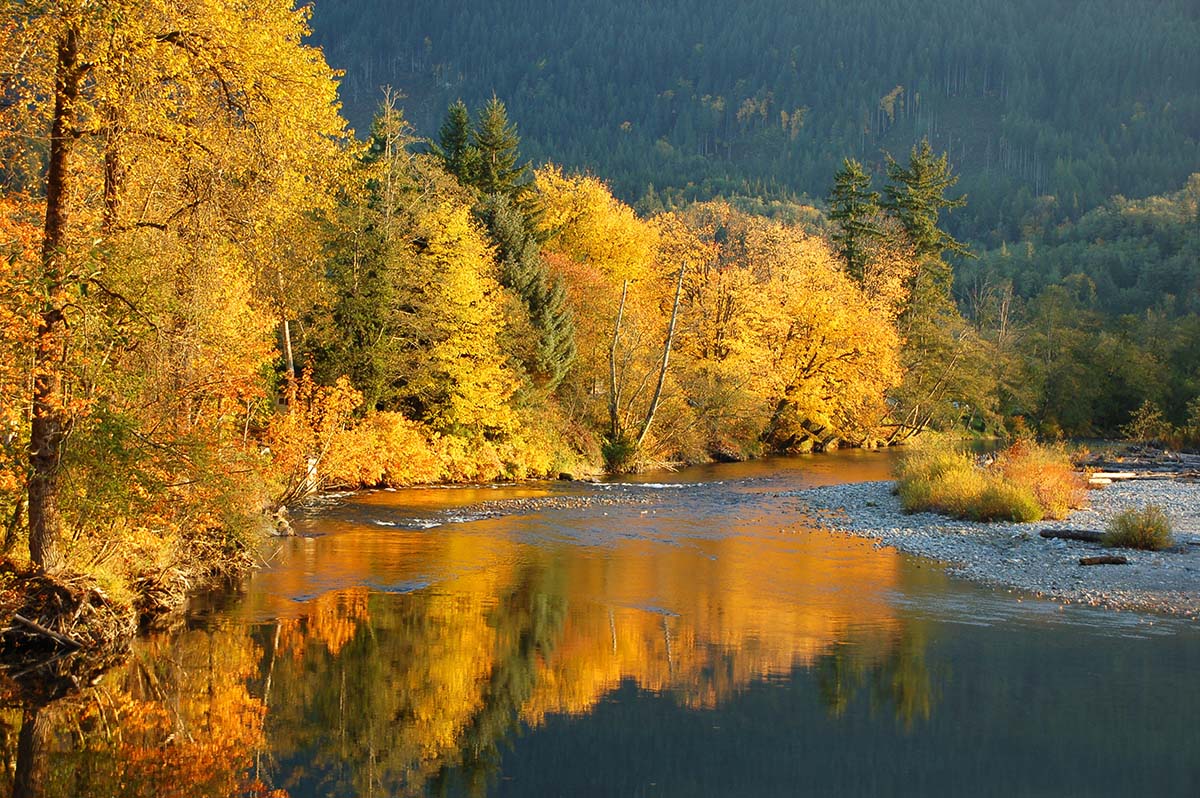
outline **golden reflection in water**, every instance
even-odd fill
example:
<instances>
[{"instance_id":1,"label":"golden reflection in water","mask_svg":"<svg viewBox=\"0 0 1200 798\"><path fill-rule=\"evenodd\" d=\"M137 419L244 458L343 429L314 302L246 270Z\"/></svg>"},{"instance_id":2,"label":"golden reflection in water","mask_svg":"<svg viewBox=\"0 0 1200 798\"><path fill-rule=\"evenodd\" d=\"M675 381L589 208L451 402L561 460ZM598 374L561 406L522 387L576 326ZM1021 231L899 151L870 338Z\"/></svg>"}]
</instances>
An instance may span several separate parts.
<instances>
[{"instance_id":1,"label":"golden reflection in water","mask_svg":"<svg viewBox=\"0 0 1200 798\"><path fill-rule=\"evenodd\" d=\"M435 534L398 534L392 537L428 572L453 574L433 586L397 596L358 588L332 591L279 613L279 642L270 658L275 679L269 723L274 747L294 751L324 751L328 762L364 761L372 767L352 771L357 791L367 795L377 787L416 794L456 767L470 772L521 721L536 728L551 714L583 715L628 680L647 691L667 693L691 709L714 708L756 680L787 676L796 668L819 668L830 714L838 715L869 672L899 665L884 676L889 697L909 721L929 713L928 679L921 666L921 647L887 600L901 578L901 561L894 552L823 534L745 535L672 544L637 539L610 547L536 546L507 541L486 524L440 530ZM375 557L355 553L337 568L381 579L398 576ZM282 575L290 581L299 569L286 568ZM289 581L273 585L276 590L297 586Z\"/></svg>"},{"instance_id":2,"label":"golden reflection in water","mask_svg":"<svg viewBox=\"0 0 1200 798\"><path fill-rule=\"evenodd\" d=\"M899 563L896 554L815 535L802 540L768 541L741 537L699 542L695 549L676 547L652 555L638 551L653 545L639 542L613 557L572 559L566 566L569 611L557 649L540 664L536 690L521 714L527 722L537 723L548 713L585 713L626 679L646 690L674 692L690 708L711 708L756 679L789 674L796 667L810 667L818 655L852 639L861 657L881 657L898 632L898 622L883 594L896 583Z\"/></svg>"},{"instance_id":3,"label":"golden reflection in water","mask_svg":"<svg viewBox=\"0 0 1200 798\"><path fill-rule=\"evenodd\" d=\"M4 792L19 796L187 796L278 795L252 776L254 752L264 749L266 705L249 690L261 660L261 649L242 626L209 630L193 630L143 641L126 664L109 671L97 685L48 704L7 710L0 717L0 747L7 765L1 773Z\"/></svg>"},{"instance_id":4,"label":"golden reflection in water","mask_svg":"<svg viewBox=\"0 0 1200 798\"><path fill-rule=\"evenodd\" d=\"M39 710L46 715L9 713L1 744L15 770L19 737L34 741L32 763L52 772L37 795L287 795L289 789L310 793L419 794L454 774L478 785L495 771L500 743L522 723L539 727L550 714L586 714L624 683L668 695L691 709L712 709L758 680L789 676L797 667L815 671L829 714L838 716L854 693L872 679L906 721L929 715L930 695L921 639L888 601L905 577L898 554L822 533L766 534L759 527L734 525L722 538L631 539L610 545L530 544L504 536L497 521L418 532L347 531L318 541L296 541L280 566L264 573L235 618L214 627L144 640L129 663L83 694ZM321 579L349 586L320 592Z\"/></svg>"}]
</instances>

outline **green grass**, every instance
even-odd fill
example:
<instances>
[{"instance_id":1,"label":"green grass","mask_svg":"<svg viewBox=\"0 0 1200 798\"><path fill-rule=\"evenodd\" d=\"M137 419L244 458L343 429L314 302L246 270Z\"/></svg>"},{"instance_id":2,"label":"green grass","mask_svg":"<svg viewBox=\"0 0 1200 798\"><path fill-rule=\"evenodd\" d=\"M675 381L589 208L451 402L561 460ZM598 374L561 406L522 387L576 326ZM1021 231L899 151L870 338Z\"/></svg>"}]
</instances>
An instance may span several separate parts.
<instances>
[{"instance_id":1,"label":"green grass","mask_svg":"<svg viewBox=\"0 0 1200 798\"><path fill-rule=\"evenodd\" d=\"M1170 520L1164 511L1156 505L1151 504L1140 509L1132 508L1122 511L1109 520L1102 544L1111 547L1152 550L1161 550L1174 545Z\"/></svg>"}]
</instances>

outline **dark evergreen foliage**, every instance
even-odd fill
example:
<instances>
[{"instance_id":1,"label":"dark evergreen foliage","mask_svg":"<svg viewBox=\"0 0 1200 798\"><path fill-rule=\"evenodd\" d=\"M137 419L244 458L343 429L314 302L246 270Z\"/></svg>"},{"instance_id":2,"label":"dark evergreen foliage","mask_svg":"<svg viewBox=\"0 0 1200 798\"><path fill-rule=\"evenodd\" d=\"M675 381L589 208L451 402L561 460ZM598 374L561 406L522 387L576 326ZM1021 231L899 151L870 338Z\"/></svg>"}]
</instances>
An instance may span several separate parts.
<instances>
[{"instance_id":1,"label":"dark evergreen foliage","mask_svg":"<svg viewBox=\"0 0 1200 798\"><path fill-rule=\"evenodd\" d=\"M838 224L830 236L849 273L861 281L863 273L863 268L871 240L879 236L881 232L878 222L880 194L870 190L872 180L857 160L847 158L835 176L834 184L829 197L829 218Z\"/></svg>"},{"instance_id":2,"label":"dark evergreen foliage","mask_svg":"<svg viewBox=\"0 0 1200 798\"><path fill-rule=\"evenodd\" d=\"M534 352L534 362L526 364L529 371L540 379L547 389L555 388L566 374L575 358L574 321L561 280L552 276L541 256L538 242L529 229L527 217L504 194L494 194L485 198L480 205L479 213L497 247L497 256L500 263L500 282L520 297L528 313L530 322L539 337Z\"/></svg>"},{"instance_id":3,"label":"dark evergreen foliage","mask_svg":"<svg viewBox=\"0 0 1200 798\"><path fill-rule=\"evenodd\" d=\"M1200 170L1200 30L1195 0L1148 0L1135 8L1118 0L959 0L950 7L940 0L847 3L840 0L692 0L587 2L580 0L438 3L416 0L402 9L380 0L321 0L315 8L314 29L331 63L347 71L341 90L351 121L366 125L385 82L405 90L408 116L427 136L438 129L447 104L461 96L472 108L498 94L524 130L523 152L537 164L547 160L605 175L620 198L633 202L650 192L665 206L716 195L823 196L844 156L854 157L874 174L884 174L884 150L900 154L925 137L937 152L948 152L971 204L948 219L953 236L992 247L1018 239L1027 224L1075 219L1118 193L1135 198L1171 190L1183 176Z\"/></svg>"},{"instance_id":4,"label":"dark evergreen foliage","mask_svg":"<svg viewBox=\"0 0 1200 798\"><path fill-rule=\"evenodd\" d=\"M479 152L473 145L469 110L463 100L458 100L449 106L446 117L439 131L438 139L432 150L442 161L447 171L456 176L464 185L472 185L476 180L479 164Z\"/></svg>"}]
</instances>

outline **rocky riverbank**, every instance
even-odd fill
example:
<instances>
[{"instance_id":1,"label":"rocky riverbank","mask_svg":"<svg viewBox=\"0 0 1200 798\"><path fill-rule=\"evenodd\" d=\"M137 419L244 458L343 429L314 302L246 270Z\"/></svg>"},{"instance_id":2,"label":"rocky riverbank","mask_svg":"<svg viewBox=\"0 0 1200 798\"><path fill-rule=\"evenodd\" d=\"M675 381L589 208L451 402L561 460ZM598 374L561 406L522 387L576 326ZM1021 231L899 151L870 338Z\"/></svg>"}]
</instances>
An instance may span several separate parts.
<instances>
[{"instance_id":1,"label":"rocky riverbank","mask_svg":"<svg viewBox=\"0 0 1200 798\"><path fill-rule=\"evenodd\" d=\"M889 482L849 484L793 492L798 510L827 530L873 539L904 552L944 562L953 575L979 582L1025 591L1062 602L1200 618L1200 483L1164 479L1125 482L1089 492L1089 508L1076 511L1063 522L1011 523L977 523L952 519L930 513L904 514ZM1174 523L1176 548L1160 552L1103 549L1099 544L1040 537L1040 529L1069 527L1102 530L1111 515L1129 507L1139 507L1153 503L1163 508ZM1115 552L1129 559L1126 565L1082 566L1079 558Z\"/></svg>"}]
</instances>

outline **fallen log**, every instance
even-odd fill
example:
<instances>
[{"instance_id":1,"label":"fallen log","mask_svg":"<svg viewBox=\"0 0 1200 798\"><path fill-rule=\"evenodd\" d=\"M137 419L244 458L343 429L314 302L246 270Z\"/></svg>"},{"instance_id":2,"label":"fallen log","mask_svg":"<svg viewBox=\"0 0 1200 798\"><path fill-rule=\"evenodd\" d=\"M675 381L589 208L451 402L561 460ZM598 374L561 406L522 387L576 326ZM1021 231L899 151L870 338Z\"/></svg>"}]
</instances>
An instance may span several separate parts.
<instances>
[{"instance_id":1,"label":"fallen log","mask_svg":"<svg viewBox=\"0 0 1200 798\"><path fill-rule=\"evenodd\" d=\"M1079 557L1079 564L1083 566L1127 564L1128 562L1127 558L1123 556L1106 555Z\"/></svg>"},{"instance_id":2,"label":"fallen log","mask_svg":"<svg viewBox=\"0 0 1200 798\"><path fill-rule=\"evenodd\" d=\"M1101 542L1103 537L1103 533L1098 531L1079 529L1044 529L1040 531L1040 536L1048 539L1053 538L1073 540L1089 542Z\"/></svg>"},{"instance_id":3,"label":"fallen log","mask_svg":"<svg viewBox=\"0 0 1200 798\"><path fill-rule=\"evenodd\" d=\"M12 617L14 621L65 646L75 649L80 649L84 647L82 643L64 635L60 634L41 625L18 614L14 614Z\"/></svg>"},{"instance_id":4,"label":"fallen log","mask_svg":"<svg viewBox=\"0 0 1200 798\"><path fill-rule=\"evenodd\" d=\"M1126 480L1137 478L1138 473L1130 471L1096 471L1090 475L1091 479Z\"/></svg>"}]
</instances>

